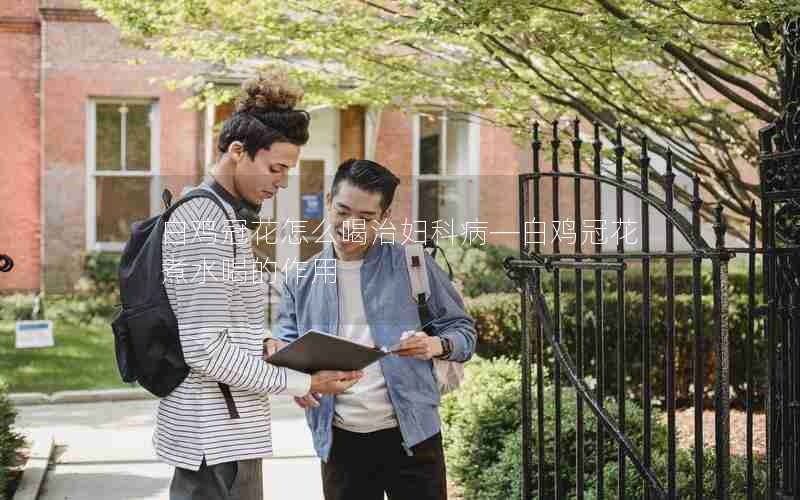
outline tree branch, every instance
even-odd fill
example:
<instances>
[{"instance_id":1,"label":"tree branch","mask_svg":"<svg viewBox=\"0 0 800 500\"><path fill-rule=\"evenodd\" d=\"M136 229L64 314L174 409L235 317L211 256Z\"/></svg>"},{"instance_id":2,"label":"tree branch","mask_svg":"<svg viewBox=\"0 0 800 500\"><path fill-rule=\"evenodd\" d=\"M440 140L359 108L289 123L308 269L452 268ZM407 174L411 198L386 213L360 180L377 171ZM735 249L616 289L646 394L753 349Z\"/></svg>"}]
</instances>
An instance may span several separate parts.
<instances>
[{"instance_id":1,"label":"tree branch","mask_svg":"<svg viewBox=\"0 0 800 500\"><path fill-rule=\"evenodd\" d=\"M688 67L706 83L743 109L745 109L761 119L768 122L774 121L775 115L767 110L743 98L724 85L698 62L698 58L690 55L675 45L670 42L665 42L662 46L663 49ZM617 18L629 22L643 33L653 35L652 31L631 17L621 9L611 3L607 0L594 0L600 5Z\"/></svg>"},{"instance_id":2,"label":"tree branch","mask_svg":"<svg viewBox=\"0 0 800 500\"><path fill-rule=\"evenodd\" d=\"M760 100L774 110L778 110L780 106L779 100L770 96L749 82L717 68L701 58L692 55L680 47L674 46L674 51L680 54L683 62L691 59L699 67L717 77L741 88Z\"/></svg>"},{"instance_id":3,"label":"tree branch","mask_svg":"<svg viewBox=\"0 0 800 500\"><path fill-rule=\"evenodd\" d=\"M692 20L701 24L724 26L735 26L740 27L744 26L746 27L750 25L748 23L737 21L729 21L725 20L721 21L706 20L695 16L681 7L677 2L673 1L674 7L687 17ZM672 11L669 6L660 3L655 0L646 0L646 2L657 7L668 11Z\"/></svg>"}]
</instances>

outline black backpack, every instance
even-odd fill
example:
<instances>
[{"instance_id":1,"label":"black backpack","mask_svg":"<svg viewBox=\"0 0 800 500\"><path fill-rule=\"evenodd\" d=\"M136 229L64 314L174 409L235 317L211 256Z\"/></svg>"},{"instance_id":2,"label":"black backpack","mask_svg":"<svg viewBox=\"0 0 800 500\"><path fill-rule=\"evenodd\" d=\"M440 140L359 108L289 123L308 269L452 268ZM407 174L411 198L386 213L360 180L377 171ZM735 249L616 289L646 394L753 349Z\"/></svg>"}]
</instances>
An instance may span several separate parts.
<instances>
[{"instance_id":1,"label":"black backpack","mask_svg":"<svg viewBox=\"0 0 800 500\"><path fill-rule=\"evenodd\" d=\"M122 380L129 383L136 381L149 392L159 397L165 397L183 382L190 370L184 359L176 318L170 305L164 283L162 264L162 246L166 222L177 207L190 200L202 197L212 199L227 216L227 212L215 194L205 189L198 188L191 191L172 205L172 194L165 189L163 196L166 208L163 213L132 225L131 237L124 247L118 272L122 308L112 321L117 364ZM239 417L229 388L226 384L218 383L226 402L231 418ZM234 259L236 254L236 243L234 239Z\"/></svg>"}]
</instances>

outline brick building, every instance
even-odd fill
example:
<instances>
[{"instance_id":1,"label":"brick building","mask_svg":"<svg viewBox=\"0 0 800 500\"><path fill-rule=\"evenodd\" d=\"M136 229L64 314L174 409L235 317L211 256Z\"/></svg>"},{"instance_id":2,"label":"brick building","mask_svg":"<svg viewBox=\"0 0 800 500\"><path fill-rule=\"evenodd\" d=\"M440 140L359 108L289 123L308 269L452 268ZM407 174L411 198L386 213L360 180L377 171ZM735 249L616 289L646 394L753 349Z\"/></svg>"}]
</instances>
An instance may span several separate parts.
<instances>
[{"instance_id":1,"label":"brick building","mask_svg":"<svg viewBox=\"0 0 800 500\"><path fill-rule=\"evenodd\" d=\"M180 106L190 93L166 90L160 81L196 74L211 75L211 68L172 60L122 44L118 30L81 7L79 0L18 0L0 9L0 86L4 160L0 166L4 182L0 187L5 222L0 228L0 253L10 254L17 264L13 272L0 275L0 292L40 290L56 293L70 290L81 273L86 252L118 251L125 240L130 222L159 212L161 189L177 190L198 182L215 159L214 126L230 114L230 106L209 107L201 112ZM528 150L514 145L509 131L479 123L465 115L410 115L393 109L337 108L322 106L312 109L311 141L304 149L289 189L280 193L274 205L265 206L263 216L280 221L304 219L309 232L318 217L315 204L329 187L331 176L339 162L350 157L369 157L392 168L403 180L395 202L393 222L401 239L404 221L427 220L429 233L435 220L451 221L460 229L465 221L480 221L486 228L486 240L496 244L516 245L516 172L530 161ZM281 265L291 259L305 259L319 248L313 241L299 245L285 237L261 249ZM223 79L208 77L219 84L238 85L238 80L229 74Z\"/></svg>"}]
</instances>

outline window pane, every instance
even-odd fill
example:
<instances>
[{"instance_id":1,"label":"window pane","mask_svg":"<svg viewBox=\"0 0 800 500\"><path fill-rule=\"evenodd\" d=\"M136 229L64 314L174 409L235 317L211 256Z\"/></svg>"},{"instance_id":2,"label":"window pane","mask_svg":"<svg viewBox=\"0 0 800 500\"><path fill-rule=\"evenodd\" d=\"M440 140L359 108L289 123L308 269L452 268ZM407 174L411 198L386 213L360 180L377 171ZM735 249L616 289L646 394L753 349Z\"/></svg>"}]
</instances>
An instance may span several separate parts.
<instances>
[{"instance_id":1,"label":"window pane","mask_svg":"<svg viewBox=\"0 0 800 500\"><path fill-rule=\"evenodd\" d=\"M468 157L469 133L469 115L458 113L449 113L447 123L447 149L445 175L453 175L464 174L468 172L468 168L467 161Z\"/></svg>"},{"instance_id":2,"label":"window pane","mask_svg":"<svg viewBox=\"0 0 800 500\"><path fill-rule=\"evenodd\" d=\"M441 122L437 117L420 115L420 142L419 146L420 156L420 175L430 174L434 175L440 173L440 164L441 152L440 148L441 138Z\"/></svg>"},{"instance_id":3,"label":"window pane","mask_svg":"<svg viewBox=\"0 0 800 500\"><path fill-rule=\"evenodd\" d=\"M151 126L150 119L151 105L147 104L133 104L128 106L126 134L126 170L150 170L151 146Z\"/></svg>"},{"instance_id":4,"label":"window pane","mask_svg":"<svg viewBox=\"0 0 800 500\"><path fill-rule=\"evenodd\" d=\"M95 150L96 160L95 162L97 170L121 170L121 114L120 112L121 104L110 104L98 103L96 106L96 134L95 132L96 146Z\"/></svg>"},{"instance_id":5,"label":"window pane","mask_svg":"<svg viewBox=\"0 0 800 500\"><path fill-rule=\"evenodd\" d=\"M96 181L96 241L101 242L126 242L130 234L130 227L133 222L146 219L150 216L150 178L114 177L97 176Z\"/></svg>"},{"instance_id":6,"label":"window pane","mask_svg":"<svg viewBox=\"0 0 800 500\"><path fill-rule=\"evenodd\" d=\"M438 224L440 228L436 236L440 238L449 234L460 234L463 230L465 209L464 204L466 199L463 180L419 180L419 200L418 221L425 221L426 236L430 238L434 236L434 224L437 220L442 221ZM417 229L422 230L422 223Z\"/></svg>"}]
</instances>

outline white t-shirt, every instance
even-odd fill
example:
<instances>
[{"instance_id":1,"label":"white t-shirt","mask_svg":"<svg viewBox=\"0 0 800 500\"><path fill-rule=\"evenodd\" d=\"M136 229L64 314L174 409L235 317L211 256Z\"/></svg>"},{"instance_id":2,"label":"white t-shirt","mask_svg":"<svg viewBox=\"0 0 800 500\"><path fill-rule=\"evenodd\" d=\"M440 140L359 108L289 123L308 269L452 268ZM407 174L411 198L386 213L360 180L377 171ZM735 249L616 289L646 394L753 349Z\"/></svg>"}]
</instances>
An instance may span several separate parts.
<instances>
[{"instance_id":1,"label":"white t-shirt","mask_svg":"<svg viewBox=\"0 0 800 500\"><path fill-rule=\"evenodd\" d=\"M380 363L375 362L364 369L364 377L351 388L335 397L335 409L333 425L352 432L367 433L399 426L390 399ZM339 336L369 346L375 346L366 318L361 291L360 271L363 261L337 261L336 279L339 292Z\"/></svg>"}]
</instances>

